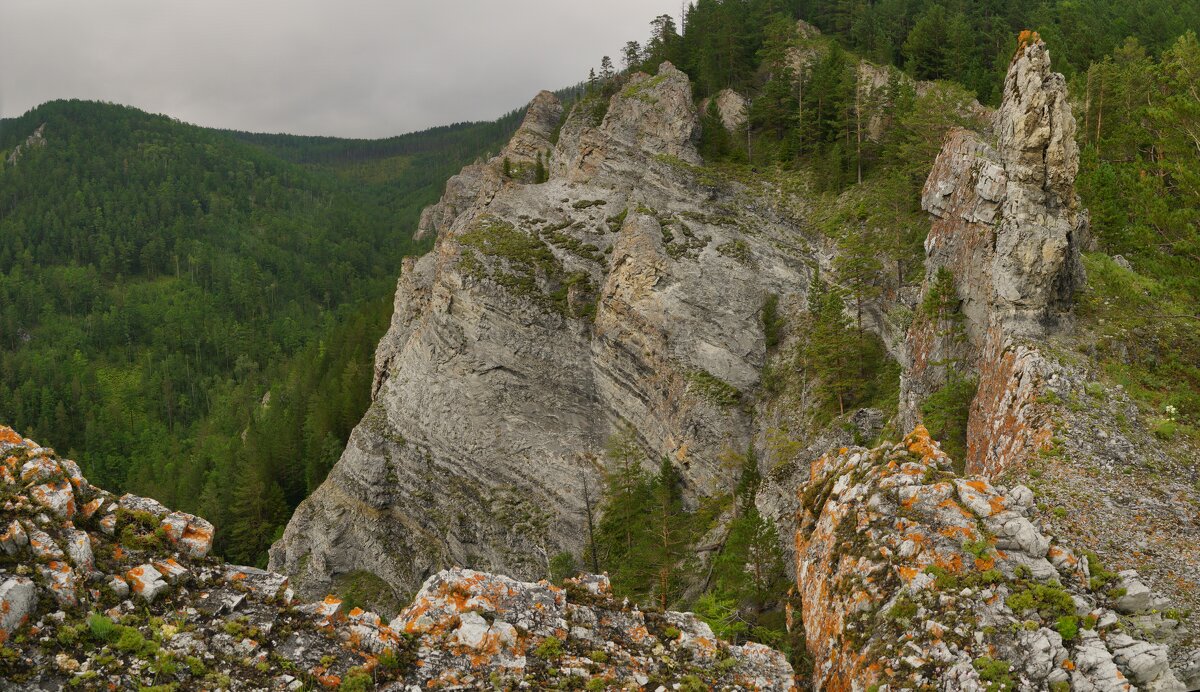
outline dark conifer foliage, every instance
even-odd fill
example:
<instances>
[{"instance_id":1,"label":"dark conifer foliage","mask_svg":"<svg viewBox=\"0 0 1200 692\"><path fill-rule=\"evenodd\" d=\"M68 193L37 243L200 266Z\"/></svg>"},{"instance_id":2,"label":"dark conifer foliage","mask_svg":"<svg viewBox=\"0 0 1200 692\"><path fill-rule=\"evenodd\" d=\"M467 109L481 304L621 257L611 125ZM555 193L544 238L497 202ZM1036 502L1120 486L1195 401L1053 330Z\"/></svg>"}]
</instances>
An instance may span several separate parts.
<instances>
[{"instance_id":1,"label":"dark conifer foliage","mask_svg":"<svg viewBox=\"0 0 1200 692\"><path fill-rule=\"evenodd\" d=\"M401 258L428 248L410 240L421 208L437 199L445 179L472 159L501 147L520 120L516 111L493 123L461 124L379 141L234 133L201 128L131 108L85 101L56 101L0 123L0 162L42 124L45 146L26 148L14 164L0 163L0 419L36 437L49 438L84 464L88 477L105 488L151 495L171 506L201 514L219 524L219 549L236 562L257 563L295 505L322 481L369 402L373 350L387 323Z\"/></svg>"}]
</instances>

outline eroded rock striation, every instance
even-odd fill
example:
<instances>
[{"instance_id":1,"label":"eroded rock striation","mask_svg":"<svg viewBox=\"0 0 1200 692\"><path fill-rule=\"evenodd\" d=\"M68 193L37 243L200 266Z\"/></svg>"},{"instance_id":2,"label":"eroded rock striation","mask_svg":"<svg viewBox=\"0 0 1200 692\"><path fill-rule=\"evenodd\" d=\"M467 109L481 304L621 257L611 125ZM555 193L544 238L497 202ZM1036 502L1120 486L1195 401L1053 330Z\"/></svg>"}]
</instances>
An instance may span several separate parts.
<instances>
[{"instance_id":1,"label":"eroded rock striation","mask_svg":"<svg viewBox=\"0 0 1200 692\"><path fill-rule=\"evenodd\" d=\"M296 600L287 576L254 568L228 565L208 555L213 538L211 525L198 517L170 510L154 500L130 495L116 497L87 483L74 463L0 426L0 550L0 690L55 689L133 689L170 684L180 689L288 690L330 688L397 690L432 689L542 689L559 683L605 689L707 684L730 690L792 690L792 670L783 654L758 644L729 646L690 613L645 611L613 599L606 577L583 575L561 587L465 570L440 571L423 584L412 603L391 621L330 595L310 603ZM62 484L65 501L39 489Z\"/></svg>"},{"instance_id":2,"label":"eroded rock striation","mask_svg":"<svg viewBox=\"0 0 1200 692\"><path fill-rule=\"evenodd\" d=\"M373 403L326 482L297 509L283 537L271 550L271 567L292 575L301 593L316 596L353 570L367 570L386 580L398 592L410 592L440 568L459 565L538 579L555 553L582 548L585 483L596 497L601 472L595 459L613 433L628 425L651 460L669 456L680 468L690 500L730 488L732 471L717 460L724 448L745 449L753 430L745 397L756 387L767 352L759 313L769 293L801 305L812 273L811 252L793 214L768 195L711 184L698 167L699 116L686 75L666 62L655 76L636 74L607 102L583 101L558 124L561 109L549 94L539 95L509 147L491 160L469 167L449 182L443 199L425 214L421 229L439 234L433 253L403 265L390 329L378 347ZM540 155L550 180L536 185L515 172Z\"/></svg>"},{"instance_id":3,"label":"eroded rock striation","mask_svg":"<svg viewBox=\"0 0 1200 692\"><path fill-rule=\"evenodd\" d=\"M1027 487L994 485L984 477L954 475L950 459L920 426L901 443L838 449L813 461L811 481L803 493L801 526L796 535L797 581L809 651L814 657L814 690L849 690L884 684L889 689L984 690L988 689L1187 690L1171 666L1183 670L1183 661L1172 657L1168 646L1138 634L1146 629L1138 619L1167 620L1168 604L1143 584L1136 571L1108 572L1095 558L1047 535L1031 519L1036 497Z\"/></svg>"}]
</instances>

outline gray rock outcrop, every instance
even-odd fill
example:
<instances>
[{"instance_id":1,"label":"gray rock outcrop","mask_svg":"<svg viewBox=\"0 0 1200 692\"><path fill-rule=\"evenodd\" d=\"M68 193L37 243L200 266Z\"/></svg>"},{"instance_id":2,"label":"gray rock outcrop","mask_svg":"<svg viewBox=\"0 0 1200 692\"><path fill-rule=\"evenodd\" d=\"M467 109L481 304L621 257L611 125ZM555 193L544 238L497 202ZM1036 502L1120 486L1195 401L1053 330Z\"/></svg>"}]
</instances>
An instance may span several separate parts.
<instances>
[{"instance_id":1,"label":"gray rock outcrop","mask_svg":"<svg viewBox=\"0 0 1200 692\"><path fill-rule=\"evenodd\" d=\"M490 161L469 167L447 184L446 196L423 216L422 230L439 234L433 253L404 263L390 329L377 350L373 403L326 482L297 509L282 539L271 550L271 568L291 574L302 594L321 594L345 575L362 570L381 576L399 593L410 592L439 568L459 565L533 578L544 576L550 556L582 548L585 486L596 496L602 479L596 460L611 434L628 424L650 460L667 456L680 468L689 501L730 487L732 472L717 460L725 448L745 449L753 432L747 402L759 379L766 349L759 313L769 293L800 304L810 282L811 254L798 222L762 191L699 178L699 115L685 74L665 62L656 75L634 74L608 103L579 102L561 125L557 144L546 138L558 110L546 94L539 96L509 147ZM513 168L543 147L549 152L549 182L534 184L502 174L505 157Z\"/></svg>"},{"instance_id":2,"label":"gray rock outcrop","mask_svg":"<svg viewBox=\"0 0 1200 692\"><path fill-rule=\"evenodd\" d=\"M1032 405L1044 366L1036 344L1070 327L1073 294L1084 282L1079 252L1087 221L1074 188L1079 156L1074 141L1075 126L1062 75L1051 72L1049 54L1043 42L1036 41L1019 49L1005 81L1002 103L994 115L990 133L980 134L961 129L950 131L925 186L921 204L935 218L926 242L926 293L931 290L940 269L952 271L965 340L930 316L919 315L909 333L908 365L902 379L901 425L909 426L919 421L921 404L948 379L947 367L978 375L979 390L971 413L967 466L971 469L997 474L1031 452L1048 436Z\"/></svg>"}]
</instances>

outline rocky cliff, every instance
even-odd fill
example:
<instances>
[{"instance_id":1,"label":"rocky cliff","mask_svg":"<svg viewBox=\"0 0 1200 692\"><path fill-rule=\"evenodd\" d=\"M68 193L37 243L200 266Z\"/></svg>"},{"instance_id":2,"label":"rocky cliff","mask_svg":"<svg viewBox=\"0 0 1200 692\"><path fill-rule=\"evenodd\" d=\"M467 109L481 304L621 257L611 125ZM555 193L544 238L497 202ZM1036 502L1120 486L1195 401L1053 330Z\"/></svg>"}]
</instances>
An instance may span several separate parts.
<instances>
[{"instance_id":1,"label":"rocky cliff","mask_svg":"<svg viewBox=\"0 0 1200 692\"><path fill-rule=\"evenodd\" d=\"M1194 465L1196 450L1186 442L1169 444L1151 434L1147 413L1138 410L1120 386L1102 384L1089 357L1086 330L1078 330L1073 308L1075 295L1086 289L1079 252L1087 243L1087 216L1073 187L1078 164L1072 116L1063 78L1051 71L1048 50L1035 34L1018 49L1005 82L1003 100L986 132L951 131L924 188L922 203L934 219L926 243L926 275L920 307L906 341L907 361L902 377L900 419L905 426L920 421L923 402L953 377L977 382L967 425L966 471L1013 484L1026 483L1046 499L1034 508L1033 515L1058 536L1094 550L1122 568L1138 568L1143 579L1187 611L1198 606L1200 503ZM1187 617L1171 638L1174 661L1197 644L1196 625Z\"/></svg>"},{"instance_id":2,"label":"rocky cliff","mask_svg":"<svg viewBox=\"0 0 1200 692\"><path fill-rule=\"evenodd\" d=\"M407 593L438 569L459 564L533 578L545 575L547 559L563 549L579 554L584 536L583 485L598 489L601 471L593 460L613 432L630 425L650 460L666 456L679 465L690 500L731 488L733 471L717 461L723 449L745 450L752 432L749 404L767 354L760 311L768 295L779 295L783 304L802 304L813 266L812 254L794 211L779 203L777 191L756 182L717 184L697 164L698 114L686 75L665 63L656 76L636 74L609 100L584 100L559 123L562 109L547 92L538 96L508 149L452 179L441 202L424 215L423 231L438 234L434 252L403 266L391 327L377 350L374 401L328 480L298 510L271 554L271 566L292 575L301 593L320 594L352 570L368 570ZM540 156L547 165L548 181L539 184L521 172Z\"/></svg>"},{"instance_id":3,"label":"rocky cliff","mask_svg":"<svg viewBox=\"0 0 1200 692\"><path fill-rule=\"evenodd\" d=\"M255 568L227 565L209 556L213 527L201 518L173 511L148 498L112 495L87 483L75 463L0 426L0 690L59 689L276 689L542 689L554 685L593 689L711 685L744 690L791 690L793 672L782 654L760 645L729 646L692 614L646 610L613 600L606 577L581 576L560 587L465 570L439 572L423 583L414 600L390 622L332 595L308 604L295 599L287 577Z\"/></svg>"},{"instance_id":4,"label":"rocky cliff","mask_svg":"<svg viewBox=\"0 0 1200 692\"><path fill-rule=\"evenodd\" d=\"M908 335L909 361L902 382L901 423L908 426L919 420L921 404L956 371L977 374L979 391L972 408L968 441L967 468L997 474L1023 459L1049 438L1050 432L1035 410L1036 382L1041 376L1042 360L1035 346L1070 327L1074 292L1084 283L1079 253L1087 219L1073 186L1079 160L1074 138L1075 125L1062 75L1050 72L1050 56L1043 42L1037 41L1021 46L1006 77L1002 100L988 132L951 131L933 167L922 195L922 204L934 219L925 243L927 275L923 297L927 302L941 272L951 273L962 333L942 315L920 314Z\"/></svg>"},{"instance_id":5,"label":"rocky cliff","mask_svg":"<svg viewBox=\"0 0 1200 692\"><path fill-rule=\"evenodd\" d=\"M629 428L649 459L668 458L681 470L688 501L728 492L735 482L721 452L755 447L767 473L755 504L789 539L787 561L799 568L810 651L831 666L817 681L835 690L857 678L866 640L848 642L844 661L828 649L850 619L837 600L846 574L830 552L842 538L821 539L802 499L824 483L808 460L877 436L889 420L882 411L848 412L823 431L789 442L787 459L776 457L770 430L804 430L805 404L786 414L760 384L768 353L760 311L769 296L778 296L780 314L797 314L816 268L836 283L831 246L811 232L804 192L785 188L768 173L748 176L702 165L696 149L700 116L685 75L666 63L655 77L637 73L609 99L587 98L566 112L550 93L539 94L509 146L494 158L465 168L422 218L421 232L437 235L435 251L402 267L391 326L378 348L372 405L327 481L298 510L271 554L271 567L291 575L299 593L314 598L364 572L379 576L396 596L410 593L438 570L461 565L539 579L557 552L582 552L586 496L596 497L604 442L616 431ZM1074 325L1073 299L1086 286L1078 253L1087 242L1087 215L1073 189L1078 157L1064 79L1051 71L1047 47L1033 35L1017 51L989 127L951 130L925 184L921 202L933 220L926 242L926 279L915 301L904 290L867 309L866 328L878 330L903 364L898 413L890 429L910 429L921 422L923 404L953 378L975 380L964 465L989 498L1024 503L1016 513L1043 535L1091 549L1115 570L1137 569L1139 579L1185 612L1200 605L1200 500L1186 444L1167 448L1138 422L1144 419L1121 389L1096 383ZM992 621L1029 617L996 609L996 599L969 604L974 620L958 624L974 643L960 642L946 671L971 657L1017 656L1018 640L989 640ZM1174 660L1191 655L1200 635L1194 622L1128 613L1129 636ZM1041 686L1075 680L1071 670L1051 676L1041 659L1017 670ZM1000 536L999 551L1024 559L978 511L971 545ZM865 102L882 93L893 75L859 66ZM1126 678L1141 680L1100 625L1100 645ZM1052 667L1091 655L1073 640L1053 644ZM1010 592L1037 588L1012 564L999 568ZM916 313L906 339L894 339L893 307ZM1051 579L1040 547L1025 557L1039 584ZM956 488L938 456L919 470ZM1023 484L1045 499L1032 505L1002 489ZM1101 608L1095 588L1067 585L1070 592ZM871 597L877 607L897 595L892 583ZM934 515L930 530L962 533ZM805 335L787 333L781 350ZM1035 632L1058 623L1033 620ZM734 107L717 110L736 123Z\"/></svg>"}]
</instances>

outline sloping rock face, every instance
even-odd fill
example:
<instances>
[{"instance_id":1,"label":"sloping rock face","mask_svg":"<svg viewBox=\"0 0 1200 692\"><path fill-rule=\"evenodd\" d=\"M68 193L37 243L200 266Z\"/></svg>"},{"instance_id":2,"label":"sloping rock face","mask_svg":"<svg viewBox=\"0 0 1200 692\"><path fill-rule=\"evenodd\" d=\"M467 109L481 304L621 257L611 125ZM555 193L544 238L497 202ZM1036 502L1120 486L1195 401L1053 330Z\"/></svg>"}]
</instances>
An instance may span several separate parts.
<instances>
[{"instance_id":1,"label":"sloping rock face","mask_svg":"<svg viewBox=\"0 0 1200 692\"><path fill-rule=\"evenodd\" d=\"M582 576L561 588L459 569L436 574L423 585L412 604L390 622L330 595L309 604L296 600L286 576L253 568L227 565L209 556L213 527L200 518L170 510L151 499L127 495L119 498L89 485L72 462L0 426L0 467L8 472L1 484L0 549L0 690L57 689L135 689L164 684L179 689L288 690L330 688L397 690L430 689L540 689L560 685L604 689L706 684L733 690L792 690L793 674L783 654L756 644L731 646L717 639L706 625L688 613L642 611L613 600L606 577ZM72 502L50 507L33 491L61 480Z\"/></svg>"},{"instance_id":2,"label":"sloping rock face","mask_svg":"<svg viewBox=\"0 0 1200 692\"><path fill-rule=\"evenodd\" d=\"M45 127L44 123L37 127L33 133L21 144L16 145L6 159L6 164L15 166L20 160L24 154L38 147L44 146L46 142L44 135Z\"/></svg>"},{"instance_id":3,"label":"sloping rock face","mask_svg":"<svg viewBox=\"0 0 1200 692\"><path fill-rule=\"evenodd\" d=\"M1046 367L1037 345L1070 327L1073 294L1084 282L1079 250L1087 219L1073 187L1079 159L1074 140L1075 125L1062 75L1051 72L1049 54L1042 41L1021 46L1006 77L1002 102L995 114L990 133L980 134L960 129L950 132L925 186L921 204L935 218L926 242L927 293L941 268L952 271L966 338L961 340L936 319L918 318L909 333L909 362L902 383L901 418L906 427L918 421L921 404L946 381L948 366L978 374L979 391L972 407L968 438L967 469L992 474L1003 472L1039 448L1052 433L1034 404Z\"/></svg>"},{"instance_id":4,"label":"sloping rock face","mask_svg":"<svg viewBox=\"0 0 1200 692\"><path fill-rule=\"evenodd\" d=\"M699 119L687 77L667 62L655 76L635 74L607 104L587 100L571 110L553 142L555 107L546 94L540 95L510 147L489 162L467 168L447 185L446 196L426 214L425 230L439 233L435 251L403 266L390 329L377 350L373 403L326 482L297 509L282 539L271 550L271 567L293 576L301 593L317 596L350 571L368 570L407 594L440 568L459 565L539 579L553 554L582 549L585 485L595 498L601 476L595 460L614 431L628 425L651 460L666 456L680 467L689 500L730 487L732 472L717 460L724 448L745 449L753 429L745 397L757 385L767 349L759 314L768 293L801 305L810 280L811 253L797 220L775 199L712 183L696 168ZM549 182L534 185L503 174L503 160L527 162L531 151L549 160Z\"/></svg>"},{"instance_id":5,"label":"sloping rock face","mask_svg":"<svg viewBox=\"0 0 1200 692\"><path fill-rule=\"evenodd\" d=\"M1185 690L1172 665L1183 669L1187 656L1172 658L1166 645L1136 637L1138 617L1162 620L1168 604L1142 584L1136 572L1109 573L1089 556L1048 536L1029 519L1036 500L1029 488L996 486L983 477L960 477L950 471L952 462L920 426L901 443L873 448L842 448L812 462L812 480L803 492L801 525L796 534L797 581L809 651L814 656L814 690L861 690L877 684L888 689L1001 690Z\"/></svg>"}]
</instances>

